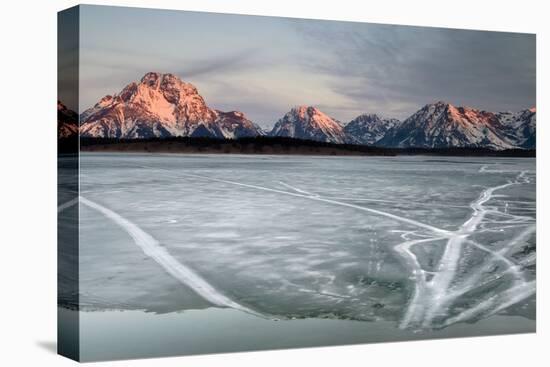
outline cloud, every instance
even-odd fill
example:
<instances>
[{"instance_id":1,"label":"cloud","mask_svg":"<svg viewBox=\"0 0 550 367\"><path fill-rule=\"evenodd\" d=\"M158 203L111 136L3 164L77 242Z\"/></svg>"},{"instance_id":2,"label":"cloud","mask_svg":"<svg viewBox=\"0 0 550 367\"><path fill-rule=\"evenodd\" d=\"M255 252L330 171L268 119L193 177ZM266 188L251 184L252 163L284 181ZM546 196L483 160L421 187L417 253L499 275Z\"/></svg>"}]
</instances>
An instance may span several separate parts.
<instances>
[{"instance_id":1,"label":"cloud","mask_svg":"<svg viewBox=\"0 0 550 367\"><path fill-rule=\"evenodd\" d=\"M453 103L469 105L490 110L516 110L526 108L535 104L535 35L418 27L332 22L298 22L295 27L312 49L324 49L322 56L304 57L302 65L304 70L314 70L331 78L330 87L333 91L348 98L350 105L372 109L384 114L404 118L426 103L443 99Z\"/></svg>"},{"instance_id":2,"label":"cloud","mask_svg":"<svg viewBox=\"0 0 550 367\"><path fill-rule=\"evenodd\" d=\"M187 78L191 78L208 74L222 75L225 73L231 73L243 71L249 71L258 67L260 64L256 61L262 50L254 49L247 49L237 51L231 54L224 53L224 54L213 57L203 58L189 62L177 72ZM270 66L268 64L261 65L264 67Z\"/></svg>"},{"instance_id":3,"label":"cloud","mask_svg":"<svg viewBox=\"0 0 550 367\"><path fill-rule=\"evenodd\" d=\"M304 104L316 105L329 115L345 122L364 112L373 112L388 117L406 118L425 104L438 100L495 111L524 109L535 105L535 35L472 31L435 28L281 18L216 15L175 12L132 14L125 12L125 18L114 14L89 14L87 32L81 44L81 109L91 106L107 93L117 93L130 82L137 80L148 71L170 72L195 85L210 105L223 110L239 110L245 112L252 120L265 126L270 126L294 105ZM146 16L148 27L141 27Z\"/></svg>"},{"instance_id":4,"label":"cloud","mask_svg":"<svg viewBox=\"0 0 550 367\"><path fill-rule=\"evenodd\" d=\"M81 108L85 109L93 105L107 93L113 94L118 92L130 82L139 80L146 72L153 71L168 73L172 73L193 84L200 84L203 79L216 78L226 78L232 75L246 73L263 68L268 68L274 60L261 60L262 50L252 48L236 50L230 53L226 52L217 54L211 52L208 56L203 53L198 52L185 57L167 57L142 51L108 48L102 47L98 48L92 47L83 50L82 65L83 71L82 86L82 97Z\"/></svg>"}]
</instances>

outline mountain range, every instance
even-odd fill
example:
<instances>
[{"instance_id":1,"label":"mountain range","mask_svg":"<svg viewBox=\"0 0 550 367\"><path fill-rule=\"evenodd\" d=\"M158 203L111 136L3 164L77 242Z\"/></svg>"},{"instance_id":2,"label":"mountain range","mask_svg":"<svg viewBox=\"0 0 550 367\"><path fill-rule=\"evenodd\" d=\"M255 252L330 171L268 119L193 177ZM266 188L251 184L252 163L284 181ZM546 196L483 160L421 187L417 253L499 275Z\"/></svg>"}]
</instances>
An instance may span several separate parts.
<instances>
[{"instance_id":1,"label":"mountain range","mask_svg":"<svg viewBox=\"0 0 550 367\"><path fill-rule=\"evenodd\" d=\"M520 148L535 148L535 111L526 110L519 113L494 113L466 107L456 107L448 103L440 101L425 106L411 116L387 131L383 138L376 143L381 146L402 147L417 147L436 148L459 147L479 147L497 150Z\"/></svg>"},{"instance_id":2,"label":"mountain range","mask_svg":"<svg viewBox=\"0 0 550 367\"><path fill-rule=\"evenodd\" d=\"M180 136L221 138L230 139L265 135L279 137L286 137L341 144L374 145L384 147L398 147L447 148L452 147L489 148L494 150L515 149L536 149L536 108L515 112L490 112L467 107L458 107L442 101L426 105L403 121L390 118L382 118L375 114L362 114L345 125L312 106L295 106L277 121L271 131L266 132L239 111L223 112L209 107L194 85L183 81L175 75L150 72L144 75L139 82L131 82L116 95L107 95L80 115L80 135L84 137L119 138L127 139ZM77 115L58 102L59 137L76 132L74 122ZM65 122L69 120L73 121L72 125Z\"/></svg>"}]
</instances>

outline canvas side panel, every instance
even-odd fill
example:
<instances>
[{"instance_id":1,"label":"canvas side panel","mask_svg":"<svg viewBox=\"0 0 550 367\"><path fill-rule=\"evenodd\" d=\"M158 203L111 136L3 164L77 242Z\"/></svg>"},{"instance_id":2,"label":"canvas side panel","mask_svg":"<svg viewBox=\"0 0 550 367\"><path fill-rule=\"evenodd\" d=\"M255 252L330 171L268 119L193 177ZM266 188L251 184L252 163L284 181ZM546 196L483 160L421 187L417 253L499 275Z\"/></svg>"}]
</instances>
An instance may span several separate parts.
<instances>
[{"instance_id":1,"label":"canvas side panel","mask_svg":"<svg viewBox=\"0 0 550 367\"><path fill-rule=\"evenodd\" d=\"M79 316L78 312L79 298L79 244L78 239L79 209L78 205L79 187L79 136L78 132L79 120L78 116L79 86L79 7L74 7L58 13L58 122L58 264L58 353L74 360L79 360Z\"/></svg>"}]
</instances>

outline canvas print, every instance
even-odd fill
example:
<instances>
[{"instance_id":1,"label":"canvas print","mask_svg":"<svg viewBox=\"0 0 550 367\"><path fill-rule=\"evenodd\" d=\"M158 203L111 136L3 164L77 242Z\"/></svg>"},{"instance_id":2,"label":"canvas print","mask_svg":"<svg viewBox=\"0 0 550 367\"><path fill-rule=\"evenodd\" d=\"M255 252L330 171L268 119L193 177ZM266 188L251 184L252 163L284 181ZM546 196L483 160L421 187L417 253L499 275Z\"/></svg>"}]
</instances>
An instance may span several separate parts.
<instances>
[{"instance_id":1,"label":"canvas print","mask_svg":"<svg viewBox=\"0 0 550 367\"><path fill-rule=\"evenodd\" d=\"M536 332L536 97L535 34L527 34L316 20L84 5L59 12L58 193L58 284L59 354L81 361L120 359Z\"/></svg>"}]
</instances>

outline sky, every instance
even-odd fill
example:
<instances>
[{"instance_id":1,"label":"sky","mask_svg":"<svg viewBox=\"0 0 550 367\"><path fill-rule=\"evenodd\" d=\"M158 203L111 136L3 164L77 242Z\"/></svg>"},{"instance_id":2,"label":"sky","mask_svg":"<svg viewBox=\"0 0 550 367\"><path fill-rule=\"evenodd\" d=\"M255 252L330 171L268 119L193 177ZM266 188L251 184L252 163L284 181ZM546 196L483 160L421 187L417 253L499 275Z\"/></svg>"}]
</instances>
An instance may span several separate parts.
<instances>
[{"instance_id":1,"label":"sky","mask_svg":"<svg viewBox=\"0 0 550 367\"><path fill-rule=\"evenodd\" d=\"M490 111L517 111L535 106L536 90L535 34L526 34L314 20L114 7L82 6L80 13L80 112L92 106L106 94L115 94L132 81L138 81L148 71L171 73L196 86L210 107L222 110L240 110L263 128L269 128L295 105L313 105L337 120L346 122L363 113L376 113L382 116L404 119L423 106L440 100Z\"/></svg>"}]
</instances>

